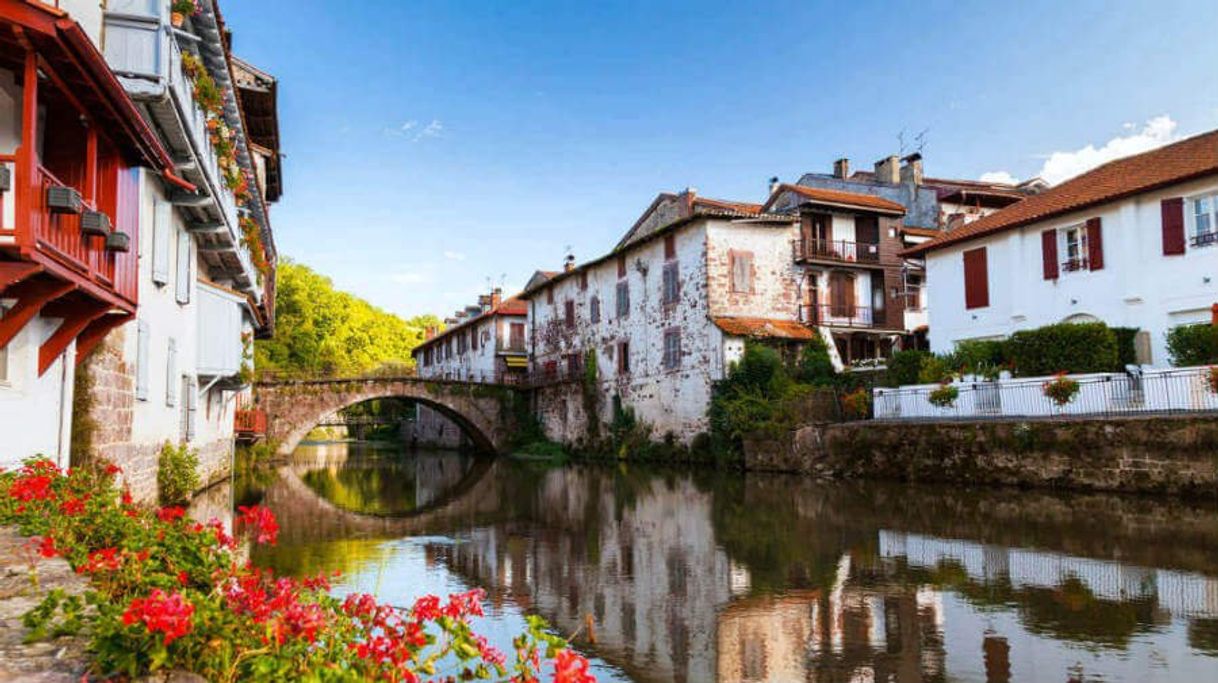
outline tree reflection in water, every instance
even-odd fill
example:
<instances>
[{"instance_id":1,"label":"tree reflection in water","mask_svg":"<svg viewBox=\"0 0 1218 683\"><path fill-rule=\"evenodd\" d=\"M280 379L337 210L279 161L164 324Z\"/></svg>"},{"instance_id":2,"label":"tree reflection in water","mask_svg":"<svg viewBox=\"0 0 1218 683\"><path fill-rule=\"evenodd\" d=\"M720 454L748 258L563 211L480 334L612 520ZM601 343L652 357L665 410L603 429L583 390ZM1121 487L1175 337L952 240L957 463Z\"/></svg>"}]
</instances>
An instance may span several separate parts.
<instances>
[{"instance_id":1,"label":"tree reflection in water","mask_svg":"<svg viewBox=\"0 0 1218 683\"><path fill-rule=\"evenodd\" d=\"M343 568L351 587L405 593L442 583L486 586L494 606L491 620L511 621L524 612L540 613L602 661L601 678L646 681L886 681L1155 680L1170 681L1212 680L1218 668L1218 513L1212 505L1095 495L869 484L820 484L794 477L582 466L552 467L501 459L487 466L443 469L454 454L376 455L340 450L301 452L294 469L280 471L263 495L282 520L280 547L256 554L254 561L291 573Z\"/></svg>"}]
</instances>

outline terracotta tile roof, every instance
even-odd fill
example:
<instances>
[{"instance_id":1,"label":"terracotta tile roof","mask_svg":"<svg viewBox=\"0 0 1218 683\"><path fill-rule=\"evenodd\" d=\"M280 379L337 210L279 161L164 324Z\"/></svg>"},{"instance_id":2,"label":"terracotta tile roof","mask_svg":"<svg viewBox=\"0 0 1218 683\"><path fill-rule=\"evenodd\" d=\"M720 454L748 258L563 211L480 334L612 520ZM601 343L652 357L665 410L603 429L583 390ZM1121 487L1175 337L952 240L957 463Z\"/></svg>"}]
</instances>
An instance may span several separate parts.
<instances>
[{"instance_id":1,"label":"terracotta tile roof","mask_svg":"<svg viewBox=\"0 0 1218 683\"><path fill-rule=\"evenodd\" d=\"M929 237L933 238L944 234L943 231L937 228L929 228L910 226L902 226L900 229L903 234L918 237Z\"/></svg>"},{"instance_id":2,"label":"terracotta tile roof","mask_svg":"<svg viewBox=\"0 0 1218 683\"><path fill-rule=\"evenodd\" d=\"M785 192L792 192L814 202L819 203L871 210L902 215L906 212L903 205L874 195L788 184L781 184L772 194L761 211L768 211Z\"/></svg>"},{"instance_id":3,"label":"terracotta tile roof","mask_svg":"<svg viewBox=\"0 0 1218 683\"><path fill-rule=\"evenodd\" d=\"M1018 227L1049 218L1199 177L1218 173L1218 129L1140 154L1112 161L1038 194L1030 196L1006 208L967 224L926 243L913 247L905 253L925 252Z\"/></svg>"},{"instance_id":4,"label":"terracotta tile roof","mask_svg":"<svg viewBox=\"0 0 1218 683\"><path fill-rule=\"evenodd\" d=\"M797 321L780 319L772 319L748 317L718 317L713 319L714 324L727 334L735 336L791 339L800 340L808 340L816 337L816 332L811 328Z\"/></svg>"},{"instance_id":5,"label":"terracotta tile roof","mask_svg":"<svg viewBox=\"0 0 1218 683\"><path fill-rule=\"evenodd\" d=\"M419 353L424 348L435 344L455 332L466 328L470 325L498 315L507 316L526 316L528 312L528 303L519 294L502 301L499 305L474 317L465 319L461 322L440 332L430 339L426 339L412 350L412 355Z\"/></svg>"},{"instance_id":6,"label":"terracotta tile roof","mask_svg":"<svg viewBox=\"0 0 1218 683\"><path fill-rule=\"evenodd\" d=\"M720 209L748 215L759 214L762 209L762 205L753 203L738 202L699 197L694 197L693 202L695 210L703 206L715 209Z\"/></svg>"}]
</instances>

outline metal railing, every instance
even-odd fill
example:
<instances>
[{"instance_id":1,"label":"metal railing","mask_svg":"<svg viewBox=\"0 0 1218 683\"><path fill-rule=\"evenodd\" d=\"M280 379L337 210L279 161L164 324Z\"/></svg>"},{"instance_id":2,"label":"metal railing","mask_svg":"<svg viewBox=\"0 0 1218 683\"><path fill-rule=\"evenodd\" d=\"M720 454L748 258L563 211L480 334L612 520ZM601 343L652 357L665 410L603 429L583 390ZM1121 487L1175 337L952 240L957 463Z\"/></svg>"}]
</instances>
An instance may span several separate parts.
<instances>
[{"instance_id":1,"label":"metal railing","mask_svg":"<svg viewBox=\"0 0 1218 683\"><path fill-rule=\"evenodd\" d=\"M1194 234L1191 239L1191 246L1196 247L1206 246L1218 243L1218 230L1213 230L1211 231L1203 232Z\"/></svg>"},{"instance_id":2,"label":"metal railing","mask_svg":"<svg viewBox=\"0 0 1218 683\"><path fill-rule=\"evenodd\" d=\"M1077 383L1077 391L1066 401L1060 404L1048 395L1045 386L1057 379L1052 377L965 381L953 382L957 395L949 404L937 406L929 398L941 385L922 385L897 388L878 388L873 391L873 413L876 420L959 420L1029 418L1110 417L1126 415L1162 415L1218 412L1218 393L1214 392L1209 367L1148 370L1132 374L1112 373L1068 376L1068 380Z\"/></svg>"},{"instance_id":3,"label":"metal railing","mask_svg":"<svg viewBox=\"0 0 1218 683\"><path fill-rule=\"evenodd\" d=\"M844 262L879 263L879 244L837 240L813 239L798 238L794 242L795 260L800 261L814 260Z\"/></svg>"},{"instance_id":4,"label":"metal railing","mask_svg":"<svg viewBox=\"0 0 1218 683\"><path fill-rule=\"evenodd\" d=\"M822 325L834 327L873 327L874 321L871 308L850 305L828 304L803 304L801 308L801 320L810 325Z\"/></svg>"},{"instance_id":5,"label":"metal railing","mask_svg":"<svg viewBox=\"0 0 1218 683\"><path fill-rule=\"evenodd\" d=\"M260 409L240 409L235 412L234 419L234 431L239 436L262 436L266 434L267 428L267 417L266 412Z\"/></svg>"}]
</instances>

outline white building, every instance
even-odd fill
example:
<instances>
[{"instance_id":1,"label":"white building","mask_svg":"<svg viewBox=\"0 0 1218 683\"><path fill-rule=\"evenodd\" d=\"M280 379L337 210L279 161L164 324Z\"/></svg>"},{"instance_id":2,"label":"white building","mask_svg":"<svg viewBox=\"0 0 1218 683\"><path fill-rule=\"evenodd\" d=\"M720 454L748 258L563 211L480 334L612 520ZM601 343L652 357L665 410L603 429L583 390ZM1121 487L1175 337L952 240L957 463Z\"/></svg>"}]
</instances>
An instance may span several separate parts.
<instances>
[{"instance_id":1,"label":"white building","mask_svg":"<svg viewBox=\"0 0 1218 683\"><path fill-rule=\"evenodd\" d=\"M1214 131L1107 164L913 248L910 253L926 255L931 339L932 351L945 352L962 340L1000 338L1019 330L1065 321L1102 321L1112 326L1135 327L1143 330L1143 361L1159 367L1171 364L1166 347L1166 333L1175 326L1211 321L1211 308L1218 300L1218 165L1218 131Z\"/></svg>"},{"instance_id":2,"label":"white building","mask_svg":"<svg viewBox=\"0 0 1218 683\"><path fill-rule=\"evenodd\" d=\"M446 321L447 326L445 330L427 329L424 341L412 351L418 376L425 378L508 384L520 383L526 371L529 339L526 302L518 297L502 299L502 290L496 289L489 295L480 296L478 305L462 310Z\"/></svg>"}]
</instances>

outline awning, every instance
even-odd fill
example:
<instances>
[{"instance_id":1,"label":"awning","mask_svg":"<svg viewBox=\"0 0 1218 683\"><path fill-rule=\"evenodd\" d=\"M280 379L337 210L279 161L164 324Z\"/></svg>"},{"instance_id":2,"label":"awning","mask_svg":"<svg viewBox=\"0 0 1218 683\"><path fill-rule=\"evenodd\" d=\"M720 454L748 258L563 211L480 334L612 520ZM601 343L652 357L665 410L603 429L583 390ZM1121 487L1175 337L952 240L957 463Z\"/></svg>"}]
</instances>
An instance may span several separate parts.
<instances>
[{"instance_id":1,"label":"awning","mask_svg":"<svg viewBox=\"0 0 1218 683\"><path fill-rule=\"evenodd\" d=\"M504 361L507 368L527 368L528 364L527 356L505 356Z\"/></svg>"}]
</instances>

